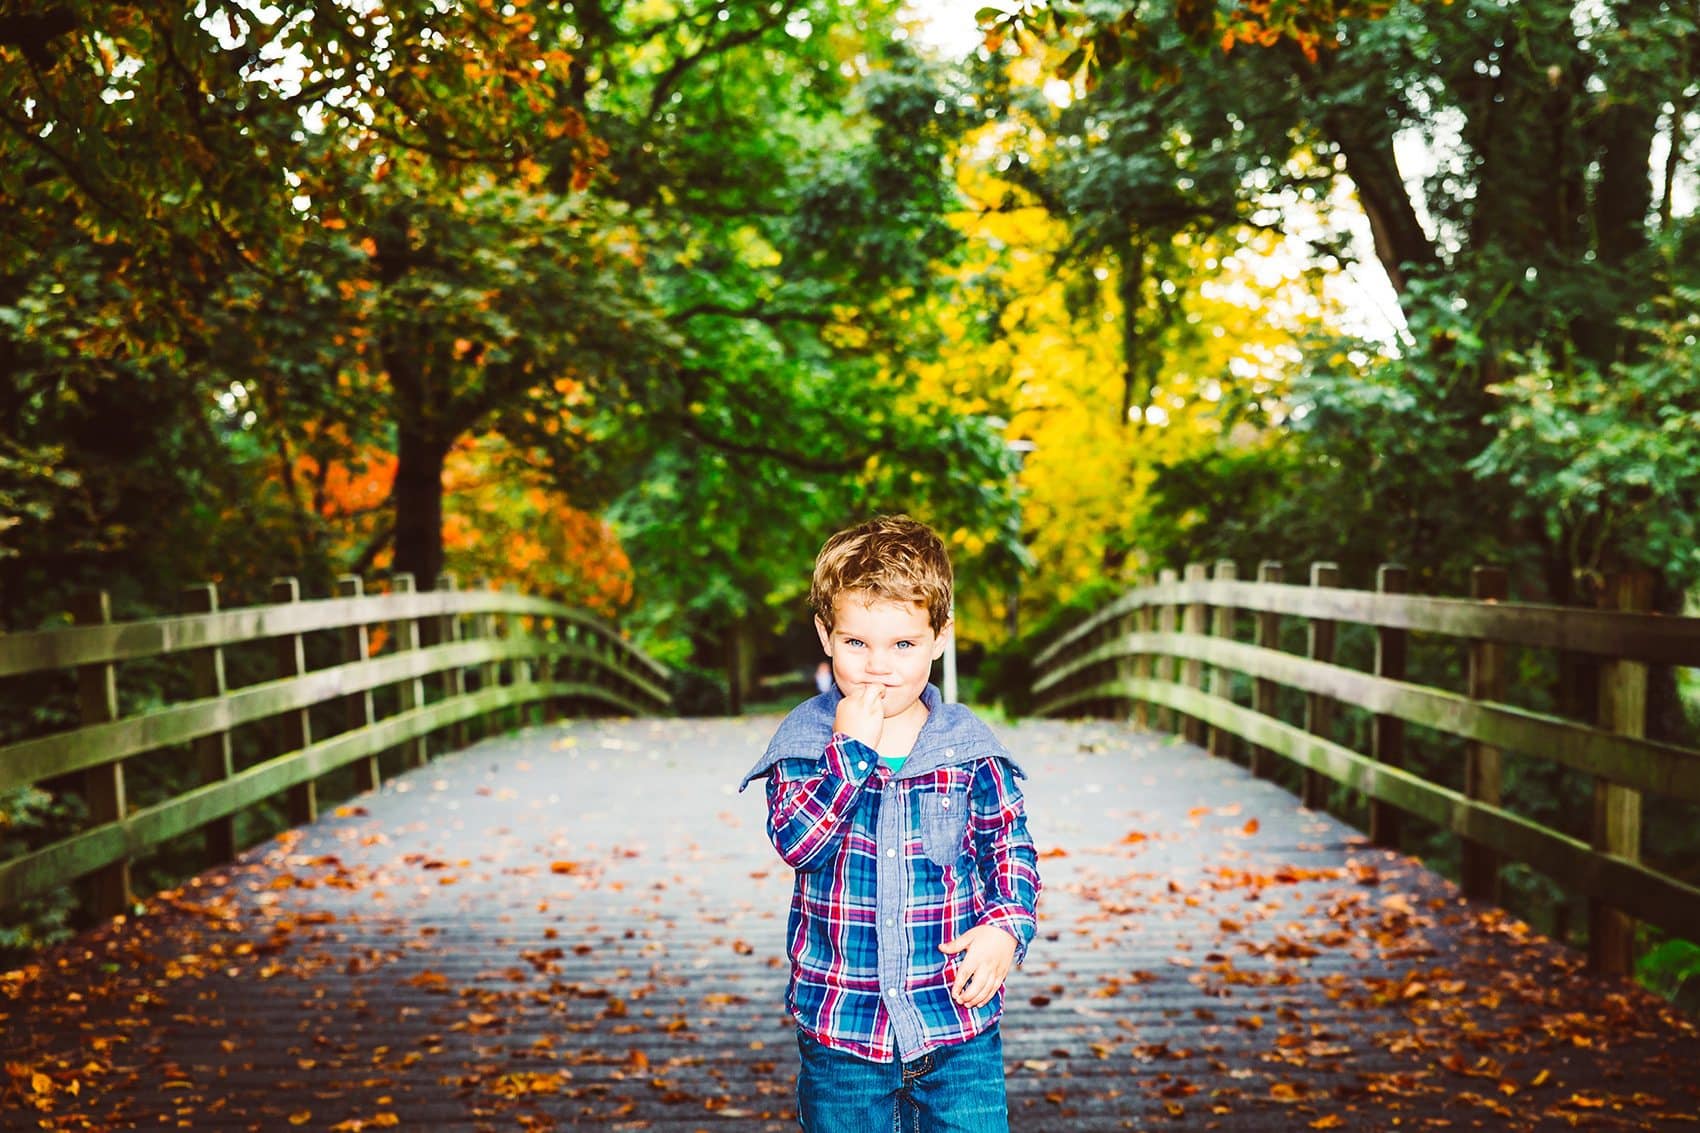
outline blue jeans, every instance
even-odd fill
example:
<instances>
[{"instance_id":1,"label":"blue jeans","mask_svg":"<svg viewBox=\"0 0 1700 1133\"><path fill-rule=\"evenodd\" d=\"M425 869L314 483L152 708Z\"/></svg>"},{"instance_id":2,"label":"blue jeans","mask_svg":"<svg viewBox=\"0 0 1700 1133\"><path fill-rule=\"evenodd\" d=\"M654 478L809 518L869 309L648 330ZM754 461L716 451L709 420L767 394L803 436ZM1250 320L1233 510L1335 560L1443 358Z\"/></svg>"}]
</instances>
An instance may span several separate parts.
<instances>
[{"instance_id":1,"label":"blue jeans","mask_svg":"<svg viewBox=\"0 0 1700 1133\"><path fill-rule=\"evenodd\" d=\"M912 1061L871 1062L824 1046L799 1031L801 1063L797 1086L799 1127L810 1133L1009 1133L1000 1032L996 1027L965 1043L938 1048Z\"/></svg>"}]
</instances>

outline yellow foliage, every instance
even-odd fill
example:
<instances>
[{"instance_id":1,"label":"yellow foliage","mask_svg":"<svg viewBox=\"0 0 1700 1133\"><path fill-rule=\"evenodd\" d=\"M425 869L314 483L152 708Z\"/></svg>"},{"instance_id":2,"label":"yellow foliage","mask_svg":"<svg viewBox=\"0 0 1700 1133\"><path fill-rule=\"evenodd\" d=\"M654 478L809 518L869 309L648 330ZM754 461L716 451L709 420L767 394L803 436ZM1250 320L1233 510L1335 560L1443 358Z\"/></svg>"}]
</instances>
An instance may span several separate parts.
<instances>
[{"instance_id":1,"label":"yellow foliage","mask_svg":"<svg viewBox=\"0 0 1700 1133\"><path fill-rule=\"evenodd\" d=\"M1183 330L1164 335L1161 365L1141 369L1159 375L1146 401L1121 412L1127 390L1121 309L1112 275L1119 265L1064 259L1067 228L1040 207L1021 207L1021 192L998 178L995 163L1007 125L999 123L968 139L958 181L966 198L981 205L956 217L971 249L958 271L965 289L980 279L995 279L1001 298L1001 323L989 338L968 323L975 305L957 303L935 313L950 342L940 359L914 369L916 397L947 398L966 412L992 414L1008 420L1007 438L1032 443L1019 474L1024 540L1038 566L1022 583L1021 600L1028 611L1052 607L1099 579L1128 582L1153 566L1140 553L1140 530L1160 468L1224 445L1258 446L1271 440L1249 426L1226 433L1221 407L1231 394L1279 405L1301 333L1331 315L1300 277L1298 257L1270 236L1237 249L1197 240L1181 246L1196 285L1181 295L1162 281L1150 281L1183 311ZM1003 595L958 611L963 636L995 643L1003 635ZM984 543L984 534L956 531L952 548L971 557ZM1077 304L1082 292L1096 296L1093 305Z\"/></svg>"}]
</instances>

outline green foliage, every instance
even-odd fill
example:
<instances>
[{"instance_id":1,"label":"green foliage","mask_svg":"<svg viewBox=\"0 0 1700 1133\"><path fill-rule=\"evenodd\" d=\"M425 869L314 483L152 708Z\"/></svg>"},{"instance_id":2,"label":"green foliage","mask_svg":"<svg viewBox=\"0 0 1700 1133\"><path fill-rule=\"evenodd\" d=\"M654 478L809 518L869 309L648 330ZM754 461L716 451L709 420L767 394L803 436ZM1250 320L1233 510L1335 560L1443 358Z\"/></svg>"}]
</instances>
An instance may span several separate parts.
<instances>
[{"instance_id":1,"label":"green foliage","mask_svg":"<svg viewBox=\"0 0 1700 1133\"><path fill-rule=\"evenodd\" d=\"M1700 1013L1700 943L1672 938L1660 942L1639 958L1636 967L1637 979L1672 999L1691 1014Z\"/></svg>"},{"instance_id":2,"label":"green foliage","mask_svg":"<svg viewBox=\"0 0 1700 1133\"><path fill-rule=\"evenodd\" d=\"M1553 543L1563 545L1572 572L1598 583L1607 574L1634 565L1651 565L1671 584L1686 591L1700 585L1700 502L1692 487L1700 481L1700 291L1680 288L1657 304L1666 321L1641 320L1634 325L1647 346L1636 357L1602 372L1574 356L1557 356L1542 346L1520 359L1520 372L1491 389L1503 402L1494 416L1499 430L1474 463L1476 468L1513 486L1518 517L1537 525Z\"/></svg>"},{"instance_id":3,"label":"green foliage","mask_svg":"<svg viewBox=\"0 0 1700 1133\"><path fill-rule=\"evenodd\" d=\"M0 860L10 860L34 847L43 833L67 831L77 816L78 808L73 801L63 800L33 786L0 791ZM0 918L0 970L9 969L26 960L33 953L70 937L74 900L69 893L56 893L24 902Z\"/></svg>"}]
</instances>

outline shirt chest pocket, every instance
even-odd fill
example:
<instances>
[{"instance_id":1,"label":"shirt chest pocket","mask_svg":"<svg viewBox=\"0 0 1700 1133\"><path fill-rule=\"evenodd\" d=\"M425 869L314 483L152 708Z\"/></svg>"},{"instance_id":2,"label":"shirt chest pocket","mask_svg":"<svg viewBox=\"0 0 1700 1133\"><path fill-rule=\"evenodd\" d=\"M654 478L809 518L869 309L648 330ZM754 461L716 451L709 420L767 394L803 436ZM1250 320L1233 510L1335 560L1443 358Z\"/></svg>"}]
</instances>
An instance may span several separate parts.
<instances>
[{"instance_id":1,"label":"shirt chest pocket","mask_svg":"<svg viewBox=\"0 0 1700 1133\"><path fill-rule=\"evenodd\" d=\"M927 857L936 864L942 866L954 866L963 852L968 820L968 796L966 790L951 790L926 791L919 796L919 812L922 846Z\"/></svg>"}]
</instances>

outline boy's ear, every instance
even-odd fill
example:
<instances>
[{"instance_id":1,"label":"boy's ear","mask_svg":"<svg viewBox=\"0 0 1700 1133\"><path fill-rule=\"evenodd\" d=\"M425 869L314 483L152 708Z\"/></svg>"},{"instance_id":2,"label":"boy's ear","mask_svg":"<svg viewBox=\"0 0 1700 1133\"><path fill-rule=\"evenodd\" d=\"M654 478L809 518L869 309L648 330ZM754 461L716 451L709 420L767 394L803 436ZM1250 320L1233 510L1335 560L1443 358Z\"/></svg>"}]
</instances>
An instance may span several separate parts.
<instances>
[{"instance_id":1,"label":"boy's ear","mask_svg":"<svg viewBox=\"0 0 1700 1133\"><path fill-rule=\"evenodd\" d=\"M823 649L828 657L832 655L830 631L818 615L813 619Z\"/></svg>"},{"instance_id":2,"label":"boy's ear","mask_svg":"<svg viewBox=\"0 0 1700 1133\"><path fill-rule=\"evenodd\" d=\"M954 629L954 623L952 619L948 619L936 635L931 659L936 660L943 655Z\"/></svg>"}]
</instances>

